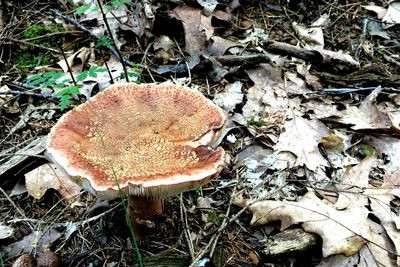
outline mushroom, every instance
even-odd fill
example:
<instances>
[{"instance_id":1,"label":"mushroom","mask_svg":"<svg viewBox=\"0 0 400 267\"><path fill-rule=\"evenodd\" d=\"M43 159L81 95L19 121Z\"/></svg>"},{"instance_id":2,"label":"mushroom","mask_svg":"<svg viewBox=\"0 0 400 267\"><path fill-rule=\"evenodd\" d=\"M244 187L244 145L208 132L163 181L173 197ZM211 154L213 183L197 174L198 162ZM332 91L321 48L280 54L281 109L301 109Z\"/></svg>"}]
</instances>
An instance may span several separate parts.
<instances>
[{"instance_id":1,"label":"mushroom","mask_svg":"<svg viewBox=\"0 0 400 267\"><path fill-rule=\"evenodd\" d=\"M199 92L185 87L173 85L137 84L128 83L113 85L62 116L51 130L47 143L47 152L51 159L65 170L72 178L78 184L101 198L110 199L118 196L118 187L128 196L128 210L137 235L141 238L136 220L153 220L162 213L163 207L162 199L200 186L217 176L223 167L224 151L221 147L212 148L219 137L226 123L226 118L222 110Z\"/></svg>"}]
</instances>

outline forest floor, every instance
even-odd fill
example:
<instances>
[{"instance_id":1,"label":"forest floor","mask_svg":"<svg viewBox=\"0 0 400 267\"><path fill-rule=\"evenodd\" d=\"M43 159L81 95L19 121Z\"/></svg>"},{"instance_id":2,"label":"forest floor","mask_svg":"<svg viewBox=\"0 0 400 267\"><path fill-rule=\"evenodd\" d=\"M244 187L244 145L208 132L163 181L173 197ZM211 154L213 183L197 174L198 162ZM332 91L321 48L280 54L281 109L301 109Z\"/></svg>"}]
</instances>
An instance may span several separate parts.
<instances>
[{"instance_id":1,"label":"forest floor","mask_svg":"<svg viewBox=\"0 0 400 267\"><path fill-rule=\"evenodd\" d=\"M226 152L225 166L219 177L202 187L165 200L163 214L138 245L145 266L400 266L400 58L400 2L339 0L301 1L201 0L193 1L158 0L69 1L1 1L0 9L0 266L35 266L45 260L52 261L53 266L139 266L137 254L131 239L120 200L101 201L92 194L80 189L56 172L45 155L47 134L62 115L102 91L114 82L152 83L170 82L196 89L223 109L229 121L220 144Z\"/></svg>"}]
</instances>

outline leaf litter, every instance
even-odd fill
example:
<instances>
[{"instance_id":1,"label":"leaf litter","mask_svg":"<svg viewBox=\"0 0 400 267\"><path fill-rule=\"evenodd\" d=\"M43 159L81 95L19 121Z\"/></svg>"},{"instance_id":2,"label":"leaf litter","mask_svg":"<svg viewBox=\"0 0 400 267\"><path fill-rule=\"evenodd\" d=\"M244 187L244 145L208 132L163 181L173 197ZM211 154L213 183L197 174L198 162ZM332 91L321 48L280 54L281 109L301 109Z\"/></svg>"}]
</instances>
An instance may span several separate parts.
<instances>
[{"instance_id":1,"label":"leaf litter","mask_svg":"<svg viewBox=\"0 0 400 267\"><path fill-rule=\"evenodd\" d=\"M322 266L342 265L387 266L400 265L399 177L400 173L399 110L398 91L399 83L395 78L381 79L385 73L398 73L398 51L394 50L397 19L397 1L382 7L359 2L352 7L298 6L294 3L260 3L256 6L246 1L196 1L190 4L174 1L112 1L106 16L117 48L122 50L127 59L139 64L128 68L133 82L182 81L205 94L225 111L230 122L220 141L227 153L226 166L219 179L199 191L183 194L180 205L175 198L167 201L165 217L159 231L153 234L151 243L147 247L153 255L172 247L189 262L185 266L211 260L217 266L240 266L251 263L270 264L275 260L263 257L258 242L272 233L298 228L319 235L322 241L322 257L303 252ZM85 193L78 202L65 201L81 191L56 167L44 162L36 136L45 135L61 114L50 100L39 100L29 95L28 100L7 94L18 83L24 85L22 77L12 77L1 91L0 99L2 122L0 129L6 148L0 152L0 173L5 196L1 203L0 239L8 262L23 253L34 254L49 248L59 250L66 262L71 255L64 246L77 255L81 253L70 246L68 242L95 254L97 258L110 257L106 249L103 256L95 253L98 243L114 241L100 236L113 236L119 246L131 247L123 234L123 218L117 218L107 204L95 204L95 196ZM96 1L66 1L61 9L75 12L76 21L91 37L76 45L66 36L62 41L73 46L66 49L67 61L60 55L55 56L53 63L36 67L37 73L28 73L42 93L56 93L63 90L57 84L72 86L68 65L75 77L79 77L79 92L70 99L71 105L78 105L113 83L124 81L124 69L117 56L109 51L109 42L100 54L95 43L109 35ZM355 84L346 83L349 88L327 88L339 84L328 77L358 77ZM187 206L187 221L177 219L179 205ZM246 56L260 54L269 60L261 61L245 61ZM368 10L381 21L369 17L365 28L359 29ZM121 249L112 264L123 262L128 265ZM377 61L386 71L374 71L371 61ZM352 76L360 66L373 72ZM98 208L106 211L82 220ZM288 256L291 261L301 264L301 258ZM57 18L65 29L74 27ZM189 233L184 240L179 237L183 229ZM92 266L96 261L89 256L85 262ZM186 251L197 251L193 258L188 257ZM387 53L381 58L375 58L377 51ZM342 12L349 7L354 17ZM354 91L356 83L364 92ZM270 223L280 221L280 228ZM48 229L37 227L44 223ZM22 114L17 120L13 114ZM95 71L106 68L110 71Z\"/></svg>"}]
</instances>

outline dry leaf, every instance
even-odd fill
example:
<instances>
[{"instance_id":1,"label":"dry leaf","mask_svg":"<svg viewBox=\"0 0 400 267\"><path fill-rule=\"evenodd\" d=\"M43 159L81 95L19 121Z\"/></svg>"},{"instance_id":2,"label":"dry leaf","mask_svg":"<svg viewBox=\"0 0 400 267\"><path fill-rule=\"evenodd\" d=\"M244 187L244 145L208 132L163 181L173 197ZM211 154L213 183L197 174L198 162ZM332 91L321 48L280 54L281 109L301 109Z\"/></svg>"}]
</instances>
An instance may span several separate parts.
<instances>
[{"instance_id":1,"label":"dry leaf","mask_svg":"<svg viewBox=\"0 0 400 267\"><path fill-rule=\"evenodd\" d=\"M400 194L400 188L391 187L386 181L382 187L372 187L368 182L371 169L381 162L372 156L364 159L361 163L353 167L347 168L342 181L338 186L339 197L335 204L317 197L314 192L309 192L298 202L266 201L261 201L250 206L250 210L253 212L252 225L259 225L278 220L282 222L281 227L282 231L293 224L301 223L304 230L321 235L323 242L323 253L325 257L336 254L352 255L360 250L365 243L367 247L359 252L360 258L364 260L372 257L373 262L378 262L384 266L395 266L393 259L393 254L398 255L400 248L400 232L394 222L399 216L390 209L390 202L395 196ZM379 225L368 218L371 212L381 221ZM400 264L400 257L397 257L397 264Z\"/></svg>"},{"instance_id":2,"label":"dry leaf","mask_svg":"<svg viewBox=\"0 0 400 267\"><path fill-rule=\"evenodd\" d=\"M258 116L259 117L265 118L267 113L272 120L275 114L279 117L282 113L286 115L288 104L286 98L287 96L283 80L281 76L284 59L280 58L275 68L268 64L261 64L258 68L246 71L250 79L254 82L254 86L249 89L247 95L247 102L243 108L243 115L247 120ZM272 123L274 121L266 121Z\"/></svg>"},{"instance_id":3,"label":"dry leaf","mask_svg":"<svg viewBox=\"0 0 400 267\"><path fill-rule=\"evenodd\" d=\"M233 41L217 36L214 36L210 38L209 46L208 44L207 50L208 54L214 56L221 56L225 54L227 50L233 47L243 47L245 46L241 43Z\"/></svg>"},{"instance_id":4,"label":"dry leaf","mask_svg":"<svg viewBox=\"0 0 400 267\"><path fill-rule=\"evenodd\" d=\"M4 247L5 257L7 259L14 258L24 253L30 253L32 250L36 252L42 252L44 249L49 247L49 246L60 238L61 238L62 234L52 228L51 228L45 232L41 231L35 231L24 237L20 240L16 242L10 244Z\"/></svg>"},{"instance_id":5,"label":"dry leaf","mask_svg":"<svg viewBox=\"0 0 400 267\"><path fill-rule=\"evenodd\" d=\"M302 223L304 230L310 232L315 233L320 235L323 241L323 253L324 257L335 254L344 254L348 256L360 250L366 241L361 237L369 237L369 228L366 222L367 210L360 216L351 216L355 213L362 212L362 210L348 210L338 211L332 204L322 201L313 192L309 192L298 202L262 201L251 205L250 209L253 213L253 217L251 221L252 226L260 225L277 220L281 221L281 231L294 224Z\"/></svg>"},{"instance_id":6,"label":"dry leaf","mask_svg":"<svg viewBox=\"0 0 400 267\"><path fill-rule=\"evenodd\" d=\"M399 127L394 125L391 118L386 111L383 111L378 108L376 104L376 98L382 90L379 86L365 98L358 107L354 106L350 106L343 110L332 109L328 110L319 109L315 109L315 113L319 119L325 119L352 126L350 127L355 130L371 130L371 129L384 131L387 132L393 132L398 135L400 131Z\"/></svg>"},{"instance_id":7,"label":"dry leaf","mask_svg":"<svg viewBox=\"0 0 400 267\"><path fill-rule=\"evenodd\" d=\"M239 81L237 81L232 84L228 84L225 88L225 92L221 93L216 93L213 102L228 112L232 112L238 104L242 103L243 99L243 94L241 90L243 84Z\"/></svg>"},{"instance_id":8,"label":"dry leaf","mask_svg":"<svg viewBox=\"0 0 400 267\"><path fill-rule=\"evenodd\" d=\"M205 45L206 43L214 33L214 29L211 24L211 16L208 17L202 14L202 10L187 5L183 5L175 8L172 13L172 16L181 21L182 21L184 29L185 35L185 49L192 57L196 57L200 55L205 49Z\"/></svg>"},{"instance_id":9,"label":"dry leaf","mask_svg":"<svg viewBox=\"0 0 400 267\"><path fill-rule=\"evenodd\" d=\"M47 190L51 188L57 190L63 198L68 199L72 198L80 192L81 188L73 182L54 164L50 163L46 163L33 170L25 175L25 182L28 193L30 195L37 199L40 199L44 195Z\"/></svg>"},{"instance_id":10,"label":"dry leaf","mask_svg":"<svg viewBox=\"0 0 400 267\"><path fill-rule=\"evenodd\" d=\"M394 172L400 169L400 139L388 136L369 136L364 140L370 145L381 155L387 157L388 161L384 166L389 172Z\"/></svg>"},{"instance_id":11,"label":"dry leaf","mask_svg":"<svg viewBox=\"0 0 400 267\"><path fill-rule=\"evenodd\" d=\"M201 5L203 8L203 13L207 16L211 15L214 10L218 4L219 4L217 0L197 0L197 3Z\"/></svg>"},{"instance_id":12,"label":"dry leaf","mask_svg":"<svg viewBox=\"0 0 400 267\"><path fill-rule=\"evenodd\" d=\"M85 65L90 55L90 49L85 47L83 47L73 54L67 57L67 63L64 59L57 62L57 63L65 73L68 73L68 66L70 67L73 72L82 72L83 68Z\"/></svg>"},{"instance_id":13,"label":"dry leaf","mask_svg":"<svg viewBox=\"0 0 400 267\"><path fill-rule=\"evenodd\" d=\"M293 153L297 157L295 166L300 166L304 165L309 169L315 171L318 166L329 166L326 160L319 151L318 145L321 141L322 137L329 135L329 131L324 124L317 120L307 120L301 117L297 117L285 123L284 127L285 131L280 136L278 142L275 146L274 149L279 152L285 151Z\"/></svg>"},{"instance_id":14,"label":"dry leaf","mask_svg":"<svg viewBox=\"0 0 400 267\"><path fill-rule=\"evenodd\" d=\"M215 202L212 198L206 197L199 197L197 200L197 208L204 209L211 209L212 207L211 205L216 202L216 200Z\"/></svg>"},{"instance_id":15,"label":"dry leaf","mask_svg":"<svg viewBox=\"0 0 400 267\"><path fill-rule=\"evenodd\" d=\"M390 3L387 11L382 19L382 21L384 24L384 28L387 29L397 24L400 24L400 2L396 1L391 1L391 3Z\"/></svg>"},{"instance_id":16,"label":"dry leaf","mask_svg":"<svg viewBox=\"0 0 400 267\"><path fill-rule=\"evenodd\" d=\"M382 6L371 5L367 5L365 6L361 6L367 10L371 11L376 13L378 19L382 19L386 13L387 12L387 8L381 7Z\"/></svg>"}]
</instances>

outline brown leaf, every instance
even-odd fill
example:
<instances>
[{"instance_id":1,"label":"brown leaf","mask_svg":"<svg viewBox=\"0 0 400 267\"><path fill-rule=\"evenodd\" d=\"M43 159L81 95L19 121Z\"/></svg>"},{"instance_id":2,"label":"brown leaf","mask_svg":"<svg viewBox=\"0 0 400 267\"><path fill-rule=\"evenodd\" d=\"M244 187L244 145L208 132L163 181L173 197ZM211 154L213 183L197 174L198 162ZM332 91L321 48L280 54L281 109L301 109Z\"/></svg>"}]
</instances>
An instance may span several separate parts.
<instances>
[{"instance_id":1,"label":"brown leaf","mask_svg":"<svg viewBox=\"0 0 400 267\"><path fill-rule=\"evenodd\" d=\"M35 231L28 235L23 237L22 239L6 246L4 249L6 259L13 258L22 254L23 253L30 253L34 248L36 252L41 252L47 247L48 247L62 236L62 234L52 228L51 228L45 232L41 231Z\"/></svg>"},{"instance_id":2,"label":"brown leaf","mask_svg":"<svg viewBox=\"0 0 400 267\"><path fill-rule=\"evenodd\" d=\"M392 132L396 134L396 135L400 135L400 130L398 126L392 123L393 118L390 117L387 111L383 110L380 110L376 104L376 98L381 91L381 87L379 87L376 89L364 99L359 106L349 106L343 110L332 109L328 110L316 109L314 110L316 114L318 119L326 119L340 123L350 125L353 130L378 130L386 132Z\"/></svg>"},{"instance_id":3,"label":"brown leaf","mask_svg":"<svg viewBox=\"0 0 400 267\"><path fill-rule=\"evenodd\" d=\"M185 35L185 48L188 53L192 56L199 56L205 49L206 40L208 41L214 33L214 29L211 24L211 16L207 17L202 14L202 10L200 9L185 5L176 7L173 11L171 15L182 22L183 24Z\"/></svg>"},{"instance_id":4,"label":"brown leaf","mask_svg":"<svg viewBox=\"0 0 400 267\"><path fill-rule=\"evenodd\" d=\"M68 199L72 198L80 192L81 188L73 182L54 164L50 163L46 163L33 170L25 175L25 182L28 194L39 200L45 193L48 189L52 188L56 190L60 193L63 198Z\"/></svg>"}]
</instances>

